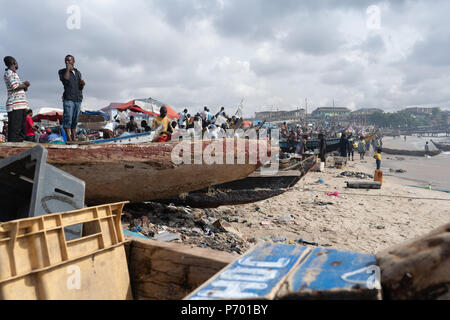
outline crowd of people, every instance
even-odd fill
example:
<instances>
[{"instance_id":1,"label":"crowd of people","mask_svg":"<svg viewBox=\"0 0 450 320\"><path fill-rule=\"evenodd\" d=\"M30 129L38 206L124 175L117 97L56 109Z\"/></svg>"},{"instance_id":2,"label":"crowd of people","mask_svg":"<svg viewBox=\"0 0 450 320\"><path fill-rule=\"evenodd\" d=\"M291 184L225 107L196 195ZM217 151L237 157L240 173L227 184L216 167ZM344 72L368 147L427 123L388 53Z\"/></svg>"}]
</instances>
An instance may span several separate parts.
<instances>
[{"instance_id":1,"label":"crowd of people","mask_svg":"<svg viewBox=\"0 0 450 320\"><path fill-rule=\"evenodd\" d=\"M57 135L67 142L78 141L77 126L81 110L81 104L83 100L83 90L86 84L80 71L75 68L75 58L71 55L67 55L64 60L65 68L59 70L58 75L63 87L62 103L63 107L62 128L39 128L32 121L32 111L29 107L26 92L29 91L31 85L29 81L21 81L18 74L19 64L14 57L8 56L4 58L5 68L4 79L8 94L6 105L8 116L2 132L8 142L21 142L25 141L36 142L48 142L47 137ZM162 126L162 131L158 133L158 141L162 142L171 140L171 136L177 128L183 130L191 129L212 132L213 137L224 134L225 130L235 127L241 120L235 116L228 117L225 112L225 108L221 108L217 114L213 115L207 106L203 111L191 116L186 108L182 113L177 121L172 121L167 116L167 109L162 106L160 116L153 120L152 127L144 120L138 125L133 116L130 117L129 121L125 126L121 126L118 120L109 123L99 130L106 139L116 137L124 132L132 133L149 132Z\"/></svg>"}]
</instances>

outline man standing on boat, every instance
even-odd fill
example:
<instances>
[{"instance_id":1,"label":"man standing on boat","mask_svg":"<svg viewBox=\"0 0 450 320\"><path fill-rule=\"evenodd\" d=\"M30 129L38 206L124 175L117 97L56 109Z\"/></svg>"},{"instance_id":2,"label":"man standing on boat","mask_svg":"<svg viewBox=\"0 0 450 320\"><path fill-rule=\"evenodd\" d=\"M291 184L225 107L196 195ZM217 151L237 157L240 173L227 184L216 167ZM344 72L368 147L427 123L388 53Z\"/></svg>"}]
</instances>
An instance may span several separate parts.
<instances>
[{"instance_id":1,"label":"man standing on boat","mask_svg":"<svg viewBox=\"0 0 450 320\"><path fill-rule=\"evenodd\" d=\"M76 131L83 98L82 92L85 86L85 83L79 70L75 68L74 69L75 59L72 55L67 55L65 59L66 68L59 70L58 75L59 73L60 80L63 84L64 88L63 99L63 107L64 111L63 116L63 126L67 137L67 141L76 141Z\"/></svg>"},{"instance_id":2,"label":"man standing on boat","mask_svg":"<svg viewBox=\"0 0 450 320\"><path fill-rule=\"evenodd\" d=\"M29 81L21 82L21 81L17 73L19 67L16 59L10 56L4 57L4 62L7 68L4 75L4 79L6 86L8 95L6 105L8 116L8 142L23 142L26 136L26 122L28 103L25 93L30 85Z\"/></svg>"},{"instance_id":3,"label":"man standing on boat","mask_svg":"<svg viewBox=\"0 0 450 320\"><path fill-rule=\"evenodd\" d=\"M171 140L171 134L173 133L173 129L171 124L171 120L167 117L167 109L164 105L160 110L160 116L155 118L153 121L153 127L156 131L160 126L162 126L162 130L159 135L157 142L166 142Z\"/></svg>"}]
</instances>

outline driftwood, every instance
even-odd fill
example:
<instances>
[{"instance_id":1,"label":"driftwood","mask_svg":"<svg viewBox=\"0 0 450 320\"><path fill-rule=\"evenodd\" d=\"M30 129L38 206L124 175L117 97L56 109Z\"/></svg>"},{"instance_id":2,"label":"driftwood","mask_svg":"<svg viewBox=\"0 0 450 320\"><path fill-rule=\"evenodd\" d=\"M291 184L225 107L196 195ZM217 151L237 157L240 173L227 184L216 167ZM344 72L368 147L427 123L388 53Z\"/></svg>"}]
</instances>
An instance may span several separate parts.
<instances>
[{"instance_id":1,"label":"driftwood","mask_svg":"<svg viewBox=\"0 0 450 320\"><path fill-rule=\"evenodd\" d=\"M383 289L385 299L399 300L414 299L450 299L450 223L420 238L410 241L377 254L377 262L381 269L381 282Z\"/></svg>"},{"instance_id":2,"label":"driftwood","mask_svg":"<svg viewBox=\"0 0 450 320\"><path fill-rule=\"evenodd\" d=\"M365 182L347 182L347 188L356 189L381 189L381 183L379 182L369 182L363 181Z\"/></svg>"},{"instance_id":3,"label":"driftwood","mask_svg":"<svg viewBox=\"0 0 450 320\"><path fill-rule=\"evenodd\" d=\"M180 300L212 277L218 272L234 261L239 256L228 253L216 251L209 249L197 248L175 243L163 243L151 240L139 239L132 237L126 237L130 242L126 247L131 284L133 291L133 297L137 300Z\"/></svg>"}]
</instances>

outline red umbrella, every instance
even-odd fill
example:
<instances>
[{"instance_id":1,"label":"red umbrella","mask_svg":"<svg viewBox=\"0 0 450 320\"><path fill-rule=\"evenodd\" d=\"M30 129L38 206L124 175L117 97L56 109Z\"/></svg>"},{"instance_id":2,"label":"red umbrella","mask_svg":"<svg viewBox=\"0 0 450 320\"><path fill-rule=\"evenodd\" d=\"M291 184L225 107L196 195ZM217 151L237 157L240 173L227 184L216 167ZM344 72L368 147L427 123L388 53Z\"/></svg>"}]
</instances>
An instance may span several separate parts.
<instances>
[{"instance_id":1,"label":"red umbrella","mask_svg":"<svg viewBox=\"0 0 450 320\"><path fill-rule=\"evenodd\" d=\"M133 100L121 105L116 108L119 111L124 111L129 110L135 112L139 112L147 114L151 116L155 117L160 116L159 111L162 106L165 106L167 109L167 116L171 119L179 119L180 117L178 113L174 109L169 106L151 98L147 99L141 99Z\"/></svg>"},{"instance_id":2,"label":"red umbrella","mask_svg":"<svg viewBox=\"0 0 450 320\"><path fill-rule=\"evenodd\" d=\"M45 120L55 122L59 121L61 124L63 120L62 121L63 112L55 111L51 111L53 112L41 113L43 114L38 114L31 119L35 122L41 122L41 120Z\"/></svg>"}]
</instances>

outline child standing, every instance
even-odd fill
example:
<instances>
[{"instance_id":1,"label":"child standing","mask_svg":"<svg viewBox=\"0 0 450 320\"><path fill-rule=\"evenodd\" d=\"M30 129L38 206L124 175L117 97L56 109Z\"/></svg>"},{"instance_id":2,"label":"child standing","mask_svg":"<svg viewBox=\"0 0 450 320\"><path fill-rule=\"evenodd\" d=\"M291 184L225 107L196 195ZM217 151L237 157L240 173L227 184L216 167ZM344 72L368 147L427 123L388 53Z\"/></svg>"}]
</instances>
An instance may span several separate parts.
<instances>
[{"instance_id":1,"label":"child standing","mask_svg":"<svg viewBox=\"0 0 450 320\"><path fill-rule=\"evenodd\" d=\"M381 168L381 154L382 150L379 148L378 147L377 152L374 157L376 160L377 170L380 170Z\"/></svg>"}]
</instances>

